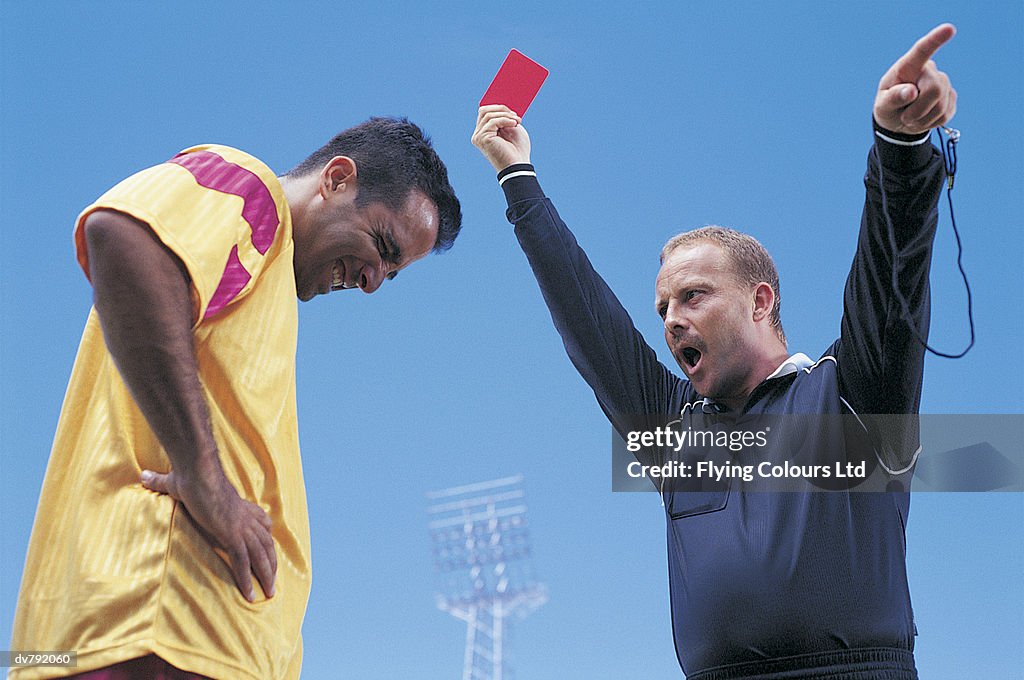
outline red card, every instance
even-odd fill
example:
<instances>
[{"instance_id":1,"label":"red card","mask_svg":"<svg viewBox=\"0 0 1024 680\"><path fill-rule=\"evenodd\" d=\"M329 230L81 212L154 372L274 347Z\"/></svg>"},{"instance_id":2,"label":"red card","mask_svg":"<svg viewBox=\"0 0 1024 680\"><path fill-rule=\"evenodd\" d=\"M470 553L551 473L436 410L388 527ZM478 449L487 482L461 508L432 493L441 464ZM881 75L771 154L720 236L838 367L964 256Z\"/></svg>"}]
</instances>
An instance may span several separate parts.
<instances>
[{"instance_id":1,"label":"red card","mask_svg":"<svg viewBox=\"0 0 1024 680\"><path fill-rule=\"evenodd\" d=\"M522 117L536 96L549 73L547 69L512 48L481 100L479 105L500 104L507 106Z\"/></svg>"}]
</instances>

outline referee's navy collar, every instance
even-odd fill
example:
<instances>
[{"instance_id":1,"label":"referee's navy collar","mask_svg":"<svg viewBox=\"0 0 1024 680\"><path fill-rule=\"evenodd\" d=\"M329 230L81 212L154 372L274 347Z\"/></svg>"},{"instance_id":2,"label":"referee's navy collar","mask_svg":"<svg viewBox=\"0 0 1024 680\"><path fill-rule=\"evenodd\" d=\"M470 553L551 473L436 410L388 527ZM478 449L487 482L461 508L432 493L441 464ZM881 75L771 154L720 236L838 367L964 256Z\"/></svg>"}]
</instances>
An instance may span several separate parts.
<instances>
[{"instance_id":1,"label":"referee's navy collar","mask_svg":"<svg viewBox=\"0 0 1024 680\"><path fill-rule=\"evenodd\" d=\"M761 384L769 380L786 376L797 372L802 369L808 369L816 364L805 353L799 352L792 355L785 360L777 367L775 371L764 379ZM702 402L696 402L701 404L701 410L705 413L721 413L728 409L708 397L704 397Z\"/></svg>"}]
</instances>

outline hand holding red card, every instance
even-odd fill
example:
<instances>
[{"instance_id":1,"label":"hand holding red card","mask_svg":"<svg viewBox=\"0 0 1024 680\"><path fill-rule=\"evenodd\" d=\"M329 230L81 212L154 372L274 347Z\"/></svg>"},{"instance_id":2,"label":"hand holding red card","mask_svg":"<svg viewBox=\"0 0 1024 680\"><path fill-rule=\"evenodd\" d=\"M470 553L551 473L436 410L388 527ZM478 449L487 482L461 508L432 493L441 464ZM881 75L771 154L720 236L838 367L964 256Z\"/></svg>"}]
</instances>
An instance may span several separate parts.
<instances>
[{"instance_id":1,"label":"hand holding red card","mask_svg":"<svg viewBox=\"0 0 1024 680\"><path fill-rule=\"evenodd\" d=\"M495 77L480 101L480 105L501 104L506 106L522 117L536 96L548 74L548 70L513 48L499 69Z\"/></svg>"}]
</instances>

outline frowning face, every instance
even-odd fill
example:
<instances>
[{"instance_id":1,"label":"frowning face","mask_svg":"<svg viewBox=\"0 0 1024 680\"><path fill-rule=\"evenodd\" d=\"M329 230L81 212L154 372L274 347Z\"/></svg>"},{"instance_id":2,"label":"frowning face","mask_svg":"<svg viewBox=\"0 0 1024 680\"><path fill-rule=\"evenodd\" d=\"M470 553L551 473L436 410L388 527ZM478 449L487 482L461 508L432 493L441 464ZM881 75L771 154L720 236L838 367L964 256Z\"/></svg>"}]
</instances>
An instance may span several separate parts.
<instances>
[{"instance_id":1,"label":"frowning face","mask_svg":"<svg viewBox=\"0 0 1024 680\"><path fill-rule=\"evenodd\" d=\"M394 278L398 271L426 255L433 249L437 236L439 218L436 206L420 191L412 190L400 210L393 210L378 202L360 206L356 204L353 194L339 198L318 213L314 225L303 242L296 241L294 258L297 295L303 301L337 290L361 289L366 293L374 293L385 280Z\"/></svg>"}]
</instances>

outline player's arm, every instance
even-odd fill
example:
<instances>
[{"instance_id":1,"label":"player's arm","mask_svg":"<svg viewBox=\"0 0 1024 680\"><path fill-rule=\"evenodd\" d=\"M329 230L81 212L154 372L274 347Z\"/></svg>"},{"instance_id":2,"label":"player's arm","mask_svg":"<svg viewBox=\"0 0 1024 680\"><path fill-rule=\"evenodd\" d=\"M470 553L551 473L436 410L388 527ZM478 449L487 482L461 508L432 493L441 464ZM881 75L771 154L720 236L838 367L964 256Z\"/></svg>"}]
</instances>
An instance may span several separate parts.
<instances>
[{"instance_id":1,"label":"player's arm","mask_svg":"<svg viewBox=\"0 0 1024 680\"><path fill-rule=\"evenodd\" d=\"M273 594L277 559L270 531L270 518L257 506L240 498L222 470L199 377L192 339L193 313L189 275L179 258L163 245L147 225L125 214L107 209L90 213L83 225L96 307L108 349L134 399L169 456L173 470L168 474L144 473L143 483L149 488L166 493L181 501L212 543L227 554L235 582L247 600L254 600L251 575L255 574L268 597Z\"/></svg>"},{"instance_id":2,"label":"player's arm","mask_svg":"<svg viewBox=\"0 0 1024 680\"><path fill-rule=\"evenodd\" d=\"M865 202L857 248L844 293L844 311L837 359L841 394L858 414L916 414L919 408L925 350L914 334L927 338L929 319L929 274L933 240L938 218L937 205L944 179L944 167L939 152L929 142L929 131L951 120L956 108L956 93L946 75L938 70L931 56L956 33L952 25L944 24L922 38L886 72L880 82L874 106L875 143L869 155ZM909 467L918 448L915 423L899 428L890 420L876 419L875 440L883 442L883 461L892 472ZM909 304L906 313L898 301L897 290ZM897 288L892 287L893 266L898 270Z\"/></svg>"},{"instance_id":3,"label":"player's arm","mask_svg":"<svg viewBox=\"0 0 1024 680\"><path fill-rule=\"evenodd\" d=\"M518 116L504 106L492 105L480 108L472 141L497 171L508 202L507 215L536 278L555 325L572 362L594 392L602 408L621 432L624 425L635 430L636 423L624 424L623 417L665 413L674 391L683 389L683 383L658 361L654 352L645 342L614 294L597 273L550 201L544 196L530 162L530 140Z\"/></svg>"}]
</instances>

